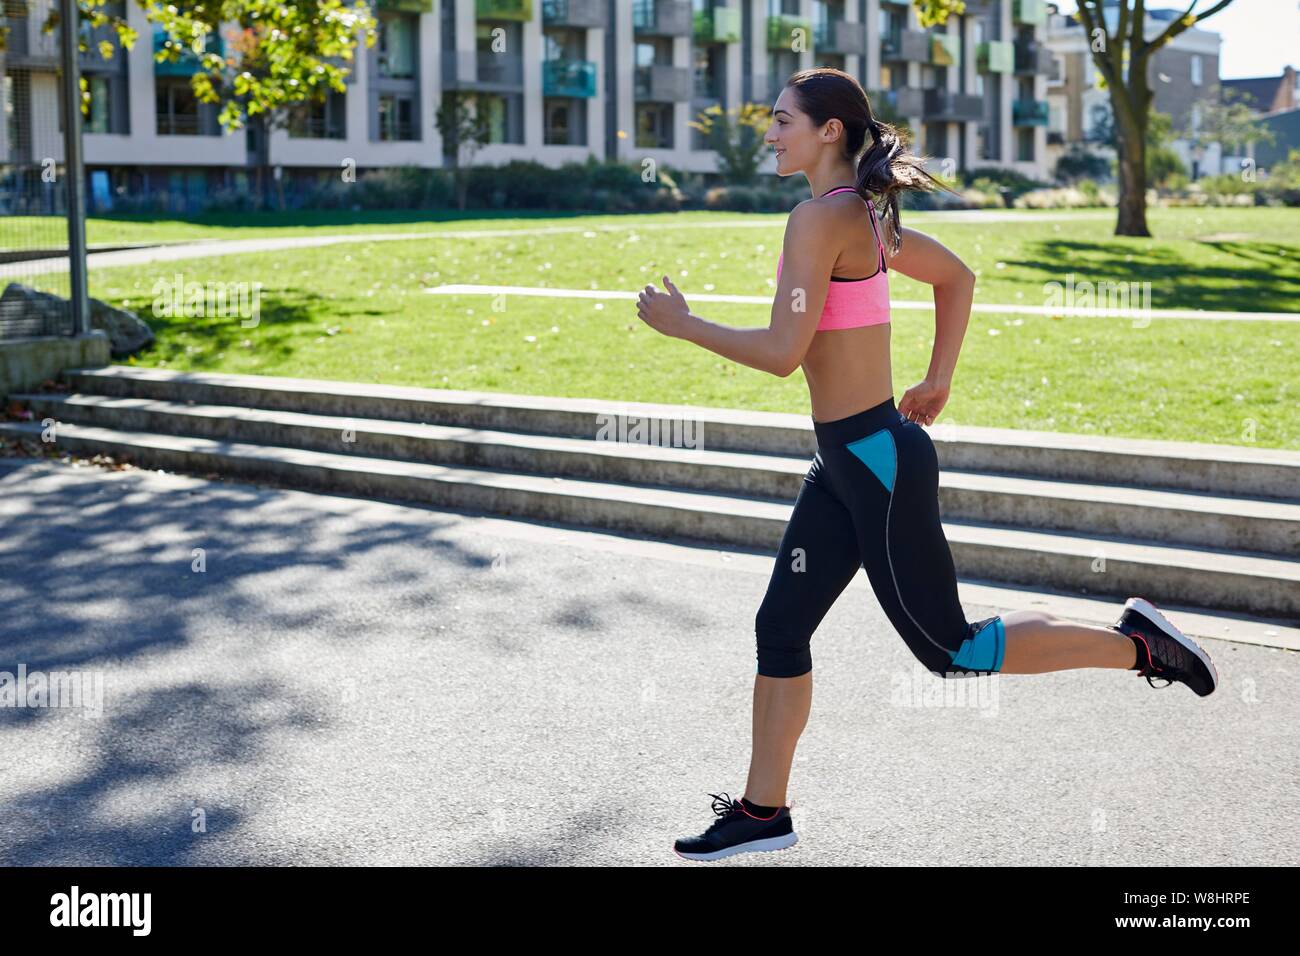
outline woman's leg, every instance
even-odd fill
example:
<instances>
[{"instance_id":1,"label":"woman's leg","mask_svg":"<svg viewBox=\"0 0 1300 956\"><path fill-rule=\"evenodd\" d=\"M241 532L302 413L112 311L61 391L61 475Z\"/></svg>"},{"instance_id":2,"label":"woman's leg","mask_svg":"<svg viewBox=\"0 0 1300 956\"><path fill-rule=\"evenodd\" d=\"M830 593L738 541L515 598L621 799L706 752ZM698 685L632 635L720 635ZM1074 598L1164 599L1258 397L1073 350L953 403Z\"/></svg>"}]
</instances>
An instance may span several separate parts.
<instances>
[{"instance_id":1,"label":"woman's leg","mask_svg":"<svg viewBox=\"0 0 1300 956\"><path fill-rule=\"evenodd\" d=\"M1075 623L1041 611L1014 611L1002 616L1006 636L1002 672L1023 674L1040 673L1067 669L1093 667L1131 669L1135 667L1137 649L1132 639L1111 628Z\"/></svg>"},{"instance_id":2,"label":"woman's leg","mask_svg":"<svg viewBox=\"0 0 1300 956\"><path fill-rule=\"evenodd\" d=\"M883 610L919 660L938 676L948 677L976 673L1037 673L1081 667L1134 668L1137 647L1130 638L1110 628L1072 623L1041 611L1017 611L975 622L968 621L959 601L954 564L943 530L938 504L938 459L931 439L921 426L907 421L826 452L832 481L852 510L865 567Z\"/></svg>"},{"instance_id":3,"label":"woman's leg","mask_svg":"<svg viewBox=\"0 0 1300 956\"><path fill-rule=\"evenodd\" d=\"M810 639L823 617L861 566L850 513L825 485L819 453L805 478L781 542L766 594L755 618L758 663L753 696L752 754L745 794L749 802L762 806L784 806L795 747L809 717L812 687Z\"/></svg>"}]
</instances>

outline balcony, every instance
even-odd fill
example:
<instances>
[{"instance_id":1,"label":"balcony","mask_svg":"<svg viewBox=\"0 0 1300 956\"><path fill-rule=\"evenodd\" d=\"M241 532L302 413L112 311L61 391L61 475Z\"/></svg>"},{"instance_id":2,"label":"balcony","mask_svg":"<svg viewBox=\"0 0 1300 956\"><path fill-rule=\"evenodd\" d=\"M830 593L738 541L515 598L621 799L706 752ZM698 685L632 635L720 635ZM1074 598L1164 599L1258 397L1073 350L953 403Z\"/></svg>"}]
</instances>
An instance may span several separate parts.
<instances>
[{"instance_id":1,"label":"balcony","mask_svg":"<svg viewBox=\"0 0 1300 956\"><path fill-rule=\"evenodd\" d=\"M907 88L874 91L870 96L888 104L893 112L903 117L920 116L924 111L924 96L922 90Z\"/></svg>"},{"instance_id":2,"label":"balcony","mask_svg":"<svg viewBox=\"0 0 1300 956\"><path fill-rule=\"evenodd\" d=\"M389 12L422 13L433 13L433 0L374 0L373 6L380 11Z\"/></svg>"},{"instance_id":3,"label":"balcony","mask_svg":"<svg viewBox=\"0 0 1300 956\"><path fill-rule=\"evenodd\" d=\"M811 47L813 39L811 21L805 18L791 15L779 15L767 17L767 50L792 50L794 46L795 30L802 30L806 47Z\"/></svg>"},{"instance_id":4,"label":"balcony","mask_svg":"<svg viewBox=\"0 0 1300 956\"><path fill-rule=\"evenodd\" d=\"M60 40L58 30L46 34L41 28L47 15L49 3L33 8L29 7L27 16L11 16L3 18L0 22L9 28L6 50L0 53L10 67L45 68L56 68L60 60Z\"/></svg>"},{"instance_id":5,"label":"balcony","mask_svg":"<svg viewBox=\"0 0 1300 956\"><path fill-rule=\"evenodd\" d=\"M977 45L977 67L980 72L1008 74L1013 71L1015 60L1015 49L1012 43L1005 41L989 41Z\"/></svg>"},{"instance_id":6,"label":"balcony","mask_svg":"<svg viewBox=\"0 0 1300 956\"><path fill-rule=\"evenodd\" d=\"M658 102L671 102L686 101L690 99L693 85L693 78L690 70L665 64L653 64L636 67L634 73L634 96L640 100Z\"/></svg>"},{"instance_id":7,"label":"balcony","mask_svg":"<svg viewBox=\"0 0 1300 956\"><path fill-rule=\"evenodd\" d=\"M547 27L602 28L607 26L607 12L608 4L602 0L543 0L542 8L543 24Z\"/></svg>"},{"instance_id":8,"label":"balcony","mask_svg":"<svg viewBox=\"0 0 1300 956\"><path fill-rule=\"evenodd\" d=\"M1018 99L1012 103L1013 108L1012 112L1013 126L1021 127L1028 126L1038 126L1047 127L1049 120L1049 108L1046 100Z\"/></svg>"},{"instance_id":9,"label":"balcony","mask_svg":"<svg viewBox=\"0 0 1300 956\"><path fill-rule=\"evenodd\" d=\"M819 22L814 33L814 47L818 53L826 53L850 55L864 55L866 46L864 23L836 19Z\"/></svg>"},{"instance_id":10,"label":"balcony","mask_svg":"<svg viewBox=\"0 0 1300 956\"><path fill-rule=\"evenodd\" d=\"M928 63L930 59L930 36L924 32L907 29L902 29L883 37L881 52L883 62L905 62Z\"/></svg>"},{"instance_id":11,"label":"balcony","mask_svg":"<svg viewBox=\"0 0 1300 956\"><path fill-rule=\"evenodd\" d=\"M694 39L697 44L732 43L741 41L741 16L739 8L716 8L695 13Z\"/></svg>"},{"instance_id":12,"label":"balcony","mask_svg":"<svg viewBox=\"0 0 1300 956\"><path fill-rule=\"evenodd\" d=\"M1037 26L1044 26L1046 22L1046 7L1045 0L1013 0L1012 9L1012 21L1018 24Z\"/></svg>"},{"instance_id":13,"label":"balcony","mask_svg":"<svg viewBox=\"0 0 1300 956\"><path fill-rule=\"evenodd\" d=\"M929 35L931 43L930 52L930 64L937 66L944 66L957 68L961 67L961 44L959 35L946 33L934 33Z\"/></svg>"},{"instance_id":14,"label":"balcony","mask_svg":"<svg viewBox=\"0 0 1300 956\"><path fill-rule=\"evenodd\" d=\"M475 73L478 84L499 87L519 87L523 85L523 60L521 55L481 50L476 53L476 68Z\"/></svg>"},{"instance_id":15,"label":"balcony","mask_svg":"<svg viewBox=\"0 0 1300 956\"><path fill-rule=\"evenodd\" d=\"M692 6L689 0L633 0L633 29L636 34L660 36L691 36L694 27Z\"/></svg>"},{"instance_id":16,"label":"balcony","mask_svg":"<svg viewBox=\"0 0 1300 956\"><path fill-rule=\"evenodd\" d=\"M532 6L532 0L476 0L475 11L478 19L528 22L532 20L533 13Z\"/></svg>"},{"instance_id":17,"label":"balcony","mask_svg":"<svg viewBox=\"0 0 1300 956\"><path fill-rule=\"evenodd\" d=\"M159 76L190 76L199 71L201 67L198 55L188 49L183 51L175 62L154 60L154 75ZM214 34L207 37L206 51L226 55L225 43L224 39ZM167 35L161 27L155 27L153 34L153 50L155 55L163 51L168 39ZM123 56L122 50L117 50L114 56Z\"/></svg>"},{"instance_id":18,"label":"balcony","mask_svg":"<svg viewBox=\"0 0 1300 956\"><path fill-rule=\"evenodd\" d=\"M1019 74L1031 74L1050 75L1055 72L1055 58L1049 49L1043 44L1033 41L1016 41L1015 46L1015 72Z\"/></svg>"},{"instance_id":19,"label":"balcony","mask_svg":"<svg viewBox=\"0 0 1300 956\"><path fill-rule=\"evenodd\" d=\"M543 96L592 98L596 95L596 64L592 61L564 59L543 60Z\"/></svg>"},{"instance_id":20,"label":"balcony","mask_svg":"<svg viewBox=\"0 0 1300 956\"><path fill-rule=\"evenodd\" d=\"M925 121L954 122L978 122L984 119L984 99L981 95L966 94L944 90L925 90L922 116Z\"/></svg>"}]
</instances>

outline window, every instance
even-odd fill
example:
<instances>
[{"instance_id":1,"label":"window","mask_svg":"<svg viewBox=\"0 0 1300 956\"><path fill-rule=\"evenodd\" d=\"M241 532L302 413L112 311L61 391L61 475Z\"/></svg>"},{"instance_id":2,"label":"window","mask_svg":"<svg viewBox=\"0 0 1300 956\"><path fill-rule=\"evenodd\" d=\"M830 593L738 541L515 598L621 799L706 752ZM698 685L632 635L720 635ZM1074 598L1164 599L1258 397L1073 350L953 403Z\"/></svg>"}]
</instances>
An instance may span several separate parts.
<instances>
[{"instance_id":1,"label":"window","mask_svg":"<svg viewBox=\"0 0 1300 956\"><path fill-rule=\"evenodd\" d=\"M291 113L288 128L289 136L295 138L317 138L340 139L346 138L346 95L335 91L329 91L327 98L319 102L312 102L295 107Z\"/></svg>"},{"instance_id":2,"label":"window","mask_svg":"<svg viewBox=\"0 0 1300 956\"><path fill-rule=\"evenodd\" d=\"M662 148L672 148L672 106L668 104L645 103L637 105L636 114L636 132L635 141L637 147Z\"/></svg>"},{"instance_id":3,"label":"window","mask_svg":"<svg viewBox=\"0 0 1300 956\"><path fill-rule=\"evenodd\" d=\"M1202 84L1203 80L1202 71L1202 61L1200 56L1193 55L1190 62L1191 74L1191 83L1198 86Z\"/></svg>"},{"instance_id":4,"label":"window","mask_svg":"<svg viewBox=\"0 0 1300 956\"><path fill-rule=\"evenodd\" d=\"M378 103L379 137L380 141L416 140L414 124L414 110L413 97L397 94L380 94Z\"/></svg>"},{"instance_id":5,"label":"window","mask_svg":"<svg viewBox=\"0 0 1300 956\"><path fill-rule=\"evenodd\" d=\"M414 16L400 15L389 18L380 18L377 42L379 76L387 78L413 78L415 74L415 46L417 30Z\"/></svg>"},{"instance_id":6,"label":"window","mask_svg":"<svg viewBox=\"0 0 1300 956\"><path fill-rule=\"evenodd\" d=\"M1024 162L1032 162L1034 159L1034 127L1020 127L1017 131L1018 160Z\"/></svg>"},{"instance_id":7,"label":"window","mask_svg":"<svg viewBox=\"0 0 1300 956\"><path fill-rule=\"evenodd\" d=\"M87 79L90 97L89 112L84 128L85 133L111 133L111 89L109 79L104 76L91 74Z\"/></svg>"},{"instance_id":8,"label":"window","mask_svg":"<svg viewBox=\"0 0 1300 956\"><path fill-rule=\"evenodd\" d=\"M186 77L155 77L156 101L156 131L158 135L198 135L208 133L201 121L199 104L192 90L190 79Z\"/></svg>"}]
</instances>

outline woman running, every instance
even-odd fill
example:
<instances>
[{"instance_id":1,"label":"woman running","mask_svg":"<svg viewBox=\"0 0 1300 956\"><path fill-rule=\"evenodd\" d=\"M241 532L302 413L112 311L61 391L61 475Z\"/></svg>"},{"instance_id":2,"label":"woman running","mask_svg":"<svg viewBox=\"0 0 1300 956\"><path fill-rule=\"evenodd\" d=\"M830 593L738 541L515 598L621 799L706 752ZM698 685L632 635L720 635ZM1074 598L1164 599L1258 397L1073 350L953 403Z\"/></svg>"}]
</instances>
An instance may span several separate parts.
<instances>
[{"instance_id":1,"label":"woman running","mask_svg":"<svg viewBox=\"0 0 1300 956\"><path fill-rule=\"evenodd\" d=\"M702 834L677 840L674 849L683 858L708 861L741 852L782 849L797 842L785 796L794 752L809 715L812 690L810 640L821 619L862 566L882 609L917 659L941 678L1000 673L1028 674L1092 667L1134 670L1154 687L1181 681L1202 697L1215 690L1218 675L1205 652L1141 597L1130 598L1112 627L1078 624L1041 611L1017 611L969 623L959 602L954 564L940 523L937 452L926 430L945 406L969 316L975 277L959 258L938 241L899 224L899 193L939 188L893 127L875 120L866 95L854 77L838 69L819 68L795 72L776 100L766 142L775 147L778 175L805 174L813 197L798 204L788 217L770 323L766 328L727 328L694 315L667 275L662 293L652 283L639 296L639 317L658 332L690 341L734 361L783 377L802 367L808 386L817 449L796 499L756 621L757 667L754 690L752 756L743 798L713 794L716 818ZM891 270L933 286L937 332L927 375L894 403L891 377L888 275Z\"/></svg>"}]
</instances>

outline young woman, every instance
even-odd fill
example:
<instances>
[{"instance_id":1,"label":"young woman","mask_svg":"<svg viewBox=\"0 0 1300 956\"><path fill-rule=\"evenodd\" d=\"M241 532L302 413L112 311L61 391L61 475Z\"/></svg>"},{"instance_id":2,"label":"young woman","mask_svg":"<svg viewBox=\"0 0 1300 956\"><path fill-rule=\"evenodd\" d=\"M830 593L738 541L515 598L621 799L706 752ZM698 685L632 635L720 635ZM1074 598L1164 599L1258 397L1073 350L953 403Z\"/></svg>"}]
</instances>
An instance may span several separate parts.
<instances>
[{"instance_id":1,"label":"young woman","mask_svg":"<svg viewBox=\"0 0 1300 956\"><path fill-rule=\"evenodd\" d=\"M795 502L755 624L757 651L751 763L743 799L713 793L716 818L701 835L676 840L675 851L685 859L710 860L741 852L786 848L797 841L785 798L795 747L808 719L812 691L810 639L828 609L862 566L881 607L914 655L938 678L998 673L1030 674L1090 666L1134 670L1154 687L1182 681L1203 697L1216 689L1217 674L1206 653L1142 598L1129 598L1116 624L1107 628L1071 622L1040 611L1018 611L969 623L960 604L953 561L940 523L937 452L926 430L945 406L970 312L975 278L970 269L938 241L899 224L899 193L938 187L892 127L876 120L862 87L847 72L821 67L794 73L774 104L773 122L764 140L775 148L778 175L805 174L813 196L793 208L787 223L769 327L737 329L716 324L692 314L680 290L664 275L665 293L649 284L639 297L639 316L653 328L749 366L784 377L802 367L808 386L817 449ZM888 275L892 270L933 286L937 332L927 374L894 404L891 376Z\"/></svg>"}]
</instances>

